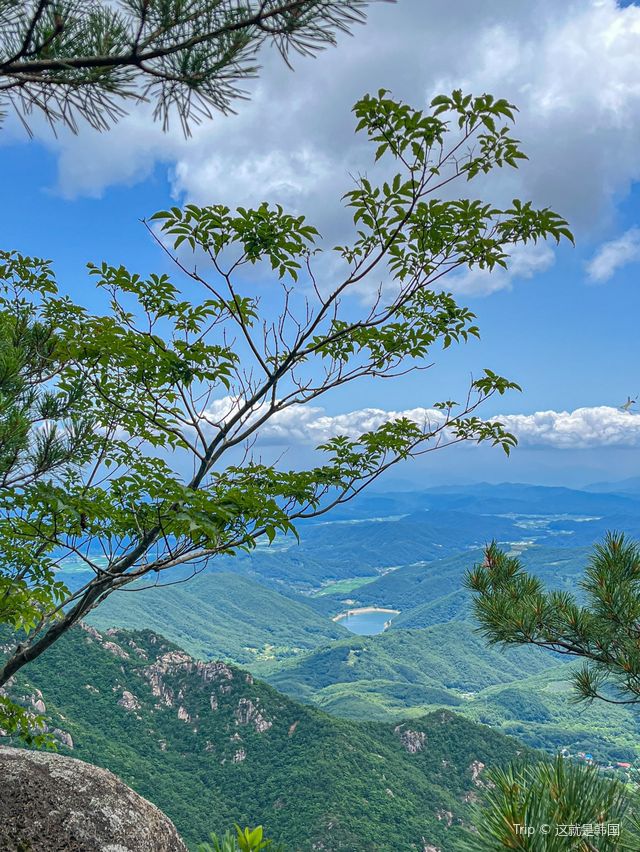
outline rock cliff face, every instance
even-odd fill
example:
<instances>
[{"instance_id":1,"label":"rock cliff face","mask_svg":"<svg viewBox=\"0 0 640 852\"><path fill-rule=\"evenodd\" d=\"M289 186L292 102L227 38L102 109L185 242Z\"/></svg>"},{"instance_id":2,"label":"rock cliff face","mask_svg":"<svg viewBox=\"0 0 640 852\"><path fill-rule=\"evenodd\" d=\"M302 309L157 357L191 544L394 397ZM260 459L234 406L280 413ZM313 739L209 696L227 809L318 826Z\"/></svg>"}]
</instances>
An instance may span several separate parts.
<instances>
[{"instance_id":1,"label":"rock cliff face","mask_svg":"<svg viewBox=\"0 0 640 852\"><path fill-rule=\"evenodd\" d=\"M415 754L420 751L422 751L425 745L426 736L424 732L420 731L415 731L408 729L403 729L405 725L399 725L395 727L394 732L399 736L403 746L411 754Z\"/></svg>"},{"instance_id":2,"label":"rock cliff face","mask_svg":"<svg viewBox=\"0 0 640 852\"><path fill-rule=\"evenodd\" d=\"M188 852L172 822L156 807L122 783L110 772L75 759L55 754L0 747L0 848L5 852Z\"/></svg>"}]
</instances>

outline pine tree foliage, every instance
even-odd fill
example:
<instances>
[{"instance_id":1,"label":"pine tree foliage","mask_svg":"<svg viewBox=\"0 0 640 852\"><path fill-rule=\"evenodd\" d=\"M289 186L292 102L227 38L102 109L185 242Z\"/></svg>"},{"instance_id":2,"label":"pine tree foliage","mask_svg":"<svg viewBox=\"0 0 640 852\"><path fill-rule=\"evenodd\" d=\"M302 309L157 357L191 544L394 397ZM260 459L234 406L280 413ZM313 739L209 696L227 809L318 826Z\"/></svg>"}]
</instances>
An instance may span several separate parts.
<instances>
[{"instance_id":1,"label":"pine tree foliage","mask_svg":"<svg viewBox=\"0 0 640 852\"><path fill-rule=\"evenodd\" d=\"M581 659L583 664L573 677L578 701L598 699L613 703L639 703L640 697L640 547L622 534L610 533L602 544L596 545L583 579L579 584L579 596L566 591L546 591L538 578L526 572L518 559L508 555L494 544L487 548L484 562L467 574L466 584L475 593L474 610L482 631L490 642L504 645L531 644Z\"/></svg>"},{"instance_id":2,"label":"pine tree foliage","mask_svg":"<svg viewBox=\"0 0 640 852\"><path fill-rule=\"evenodd\" d=\"M64 368L65 358L61 350L60 330L38 303L39 297L53 293L55 286L49 263L37 258L25 257L15 252L1 251L0 256L0 495L19 485L23 487L75 460L80 461L79 453L89 437L90 425L84 413L83 399L86 389L82 379L70 385L63 392L56 384L56 378Z\"/></svg>"},{"instance_id":3,"label":"pine tree foliage","mask_svg":"<svg viewBox=\"0 0 640 852\"><path fill-rule=\"evenodd\" d=\"M179 116L184 132L216 111L229 112L235 100L245 95L240 83L258 72L258 51L269 43L289 62L292 53L312 55L335 42L337 33L350 31L353 25L362 21L370 0L115 0L0 0L0 104L11 105L28 128L28 117L35 111L41 112L52 126L61 123L77 131L79 117L101 131L108 128L124 114L123 101L148 101L154 105L154 115L166 128L172 111Z\"/></svg>"},{"instance_id":4,"label":"pine tree foliage","mask_svg":"<svg viewBox=\"0 0 640 852\"><path fill-rule=\"evenodd\" d=\"M460 844L460 852L499 852L503 850L520 850L524 852L609 852L613 850L640 851L636 817L638 803L624 785L601 775L595 767L579 766L557 755L553 762L542 761L528 764L513 764L505 769L495 768L488 772L482 801L473 818L474 831L469 833L467 841Z\"/></svg>"}]
</instances>

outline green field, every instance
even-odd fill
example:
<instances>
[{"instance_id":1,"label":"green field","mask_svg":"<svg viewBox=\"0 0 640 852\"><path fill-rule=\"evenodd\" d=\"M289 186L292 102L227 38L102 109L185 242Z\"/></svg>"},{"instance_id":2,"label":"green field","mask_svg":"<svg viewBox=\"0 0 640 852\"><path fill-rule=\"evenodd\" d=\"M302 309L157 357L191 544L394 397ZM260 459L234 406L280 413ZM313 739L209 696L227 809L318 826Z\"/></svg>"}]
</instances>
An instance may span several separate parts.
<instances>
[{"instance_id":1,"label":"green field","mask_svg":"<svg viewBox=\"0 0 640 852\"><path fill-rule=\"evenodd\" d=\"M321 589L313 594L312 597L320 597L330 595L344 595L372 582L377 579L379 575L374 575L367 577L359 577L347 578L328 583Z\"/></svg>"}]
</instances>

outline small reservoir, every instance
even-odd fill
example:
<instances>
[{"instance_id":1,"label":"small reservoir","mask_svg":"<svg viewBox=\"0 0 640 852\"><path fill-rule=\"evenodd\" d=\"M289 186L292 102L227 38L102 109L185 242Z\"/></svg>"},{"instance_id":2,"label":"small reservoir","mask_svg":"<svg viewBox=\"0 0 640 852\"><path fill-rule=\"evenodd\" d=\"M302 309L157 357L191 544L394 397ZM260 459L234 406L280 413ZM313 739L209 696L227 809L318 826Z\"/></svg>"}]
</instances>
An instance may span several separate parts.
<instances>
[{"instance_id":1,"label":"small reservoir","mask_svg":"<svg viewBox=\"0 0 640 852\"><path fill-rule=\"evenodd\" d=\"M367 607L366 608L352 609L333 618L334 621L338 622L353 633L360 635L374 635L383 632L389 625L392 618L401 611L387 608Z\"/></svg>"}]
</instances>

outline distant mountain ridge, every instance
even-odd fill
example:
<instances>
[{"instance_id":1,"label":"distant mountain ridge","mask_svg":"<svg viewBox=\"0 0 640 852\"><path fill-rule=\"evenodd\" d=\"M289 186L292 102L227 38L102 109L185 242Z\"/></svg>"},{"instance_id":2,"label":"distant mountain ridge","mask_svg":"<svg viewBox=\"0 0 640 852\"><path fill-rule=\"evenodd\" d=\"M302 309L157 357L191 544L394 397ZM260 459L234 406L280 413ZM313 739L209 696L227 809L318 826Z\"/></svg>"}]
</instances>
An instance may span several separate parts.
<instances>
[{"instance_id":1,"label":"distant mountain ridge","mask_svg":"<svg viewBox=\"0 0 640 852\"><path fill-rule=\"evenodd\" d=\"M585 486L584 490L589 492L604 493L628 494L640 497L640 477L632 477L614 482L599 482L590 484Z\"/></svg>"},{"instance_id":2,"label":"distant mountain ridge","mask_svg":"<svg viewBox=\"0 0 640 852\"><path fill-rule=\"evenodd\" d=\"M431 509L446 510L455 509L480 514L491 514L503 512L534 512L538 510L548 514L558 512L608 512L614 510L637 510L640 495L620 493L614 488L596 492L590 487L583 489L506 482L499 484L479 483L466 486L439 486L419 491L390 493L384 495L365 493L359 500L334 510L331 517L335 519L349 517L353 518Z\"/></svg>"}]
</instances>

